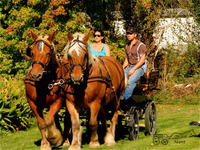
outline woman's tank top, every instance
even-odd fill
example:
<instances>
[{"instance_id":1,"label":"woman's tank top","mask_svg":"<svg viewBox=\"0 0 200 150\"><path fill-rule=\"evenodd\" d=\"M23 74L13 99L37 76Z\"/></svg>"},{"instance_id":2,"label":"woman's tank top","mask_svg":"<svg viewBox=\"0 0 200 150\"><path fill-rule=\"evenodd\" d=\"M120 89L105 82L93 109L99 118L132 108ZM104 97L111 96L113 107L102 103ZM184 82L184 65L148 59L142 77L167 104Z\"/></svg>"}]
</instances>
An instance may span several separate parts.
<instances>
[{"instance_id":1,"label":"woman's tank top","mask_svg":"<svg viewBox=\"0 0 200 150\"><path fill-rule=\"evenodd\" d=\"M98 56L106 56L105 51L105 45L107 44L104 44L104 46L102 50L98 52L96 52L93 48L92 43L91 46L92 54Z\"/></svg>"}]
</instances>

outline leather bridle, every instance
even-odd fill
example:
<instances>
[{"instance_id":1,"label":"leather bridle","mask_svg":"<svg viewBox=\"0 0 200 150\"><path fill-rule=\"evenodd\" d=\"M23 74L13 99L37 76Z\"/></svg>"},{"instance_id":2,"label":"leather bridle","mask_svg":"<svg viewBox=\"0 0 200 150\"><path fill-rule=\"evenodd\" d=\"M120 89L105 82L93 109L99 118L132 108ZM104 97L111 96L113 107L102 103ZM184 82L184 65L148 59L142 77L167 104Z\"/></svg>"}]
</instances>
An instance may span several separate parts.
<instances>
[{"instance_id":1,"label":"leather bridle","mask_svg":"<svg viewBox=\"0 0 200 150\"><path fill-rule=\"evenodd\" d=\"M79 35L75 41L74 39L71 43L70 41L69 47L67 51L67 54L69 53L69 49L77 43L78 43L78 44L86 53L84 57L84 63L85 61L84 65L78 64L74 64L72 67L71 63L71 59L72 58L68 57L69 65L70 76L71 78L72 70L73 70L75 66L80 66L82 68L83 72L83 74L86 69L87 65L87 61L88 53L87 49L86 49L79 44L81 43L87 47L87 44L80 40L79 39ZM68 55L66 55L68 56L70 55Z\"/></svg>"},{"instance_id":2,"label":"leather bridle","mask_svg":"<svg viewBox=\"0 0 200 150\"><path fill-rule=\"evenodd\" d=\"M41 63L43 62L37 61L33 61L32 64L32 68L34 64L40 64L42 67L42 69L43 67L46 72L46 69L49 64L50 60L51 60L54 49L53 45L51 43L51 45L46 42L43 40L39 40L36 42L40 42L40 41L44 43L44 44L50 48L50 52L48 53L47 53L50 57L47 63L45 64Z\"/></svg>"}]
</instances>

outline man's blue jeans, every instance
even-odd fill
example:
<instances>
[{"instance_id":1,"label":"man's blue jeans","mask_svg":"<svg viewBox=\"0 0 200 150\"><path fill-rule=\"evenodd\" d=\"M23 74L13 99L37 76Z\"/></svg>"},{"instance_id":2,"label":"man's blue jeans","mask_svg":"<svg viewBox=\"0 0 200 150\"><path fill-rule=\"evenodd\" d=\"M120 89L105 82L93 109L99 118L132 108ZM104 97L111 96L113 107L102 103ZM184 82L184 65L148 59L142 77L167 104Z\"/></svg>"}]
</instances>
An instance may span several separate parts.
<instances>
[{"instance_id":1,"label":"man's blue jeans","mask_svg":"<svg viewBox=\"0 0 200 150\"><path fill-rule=\"evenodd\" d=\"M131 71L131 67L132 68L136 65L131 65L127 67L127 69L126 67L124 71L128 79L128 83L127 87L125 91L122 95L122 98L124 98L124 100L128 100L131 96L136 86L137 82L140 78L140 77L144 75L144 71L141 67L139 68L128 78L128 73L130 69Z\"/></svg>"}]
</instances>

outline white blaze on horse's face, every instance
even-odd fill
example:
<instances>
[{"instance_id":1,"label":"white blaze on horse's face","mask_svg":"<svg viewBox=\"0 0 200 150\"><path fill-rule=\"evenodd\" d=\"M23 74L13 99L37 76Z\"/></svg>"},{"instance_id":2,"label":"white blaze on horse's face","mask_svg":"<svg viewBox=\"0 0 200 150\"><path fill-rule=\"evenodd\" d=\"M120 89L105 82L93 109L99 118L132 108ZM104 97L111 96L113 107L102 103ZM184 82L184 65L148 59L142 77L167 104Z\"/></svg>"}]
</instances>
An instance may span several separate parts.
<instances>
[{"instance_id":1,"label":"white blaze on horse's face","mask_svg":"<svg viewBox=\"0 0 200 150\"><path fill-rule=\"evenodd\" d=\"M69 43L71 43L69 46L68 54L71 58L73 56L72 52L75 51L77 55L78 57L82 51L82 47L84 47L86 46L82 43L78 42L76 42L76 40L83 41L84 39L84 34L77 33L73 35L73 40Z\"/></svg>"}]
</instances>

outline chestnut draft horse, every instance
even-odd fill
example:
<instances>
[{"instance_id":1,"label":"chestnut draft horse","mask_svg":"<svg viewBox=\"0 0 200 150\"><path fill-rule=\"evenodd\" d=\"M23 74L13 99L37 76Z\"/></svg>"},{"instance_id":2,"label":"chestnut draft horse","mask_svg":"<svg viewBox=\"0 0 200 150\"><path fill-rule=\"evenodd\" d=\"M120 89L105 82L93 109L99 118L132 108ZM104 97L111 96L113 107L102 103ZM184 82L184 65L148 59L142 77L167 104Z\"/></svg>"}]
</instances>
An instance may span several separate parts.
<instances>
[{"instance_id":1,"label":"chestnut draft horse","mask_svg":"<svg viewBox=\"0 0 200 150\"><path fill-rule=\"evenodd\" d=\"M55 37L55 32L48 37L43 35L38 37L33 33L31 33L34 44L32 51L29 47L27 54L28 56L32 57L32 66L26 76L25 81L25 90L27 99L30 106L36 117L39 130L40 130L42 138L41 143L41 149L51 149L51 144L55 146L60 146L63 142L63 138L61 133L61 129L58 118L56 116L58 112L62 106L63 102L61 91L59 86L54 86L53 90L50 91L47 86L52 83L57 81L59 75L57 75L58 67L58 63L56 59L56 51L54 48L53 41ZM43 115L43 108L48 108L49 110L44 120ZM64 145L69 145L68 138L64 143ZM46 129L49 131L46 133Z\"/></svg>"},{"instance_id":2,"label":"chestnut draft horse","mask_svg":"<svg viewBox=\"0 0 200 150\"><path fill-rule=\"evenodd\" d=\"M72 126L72 130L73 136L71 145L69 149L81 149L80 134L80 130L79 113L80 108L90 108L90 114L89 127L91 131L91 137L90 141L89 146L93 148L100 146L98 137L97 132L97 128L98 124L97 117L100 112L103 117L102 123L107 130L107 132L104 138L104 141L107 146L113 146L115 143L115 127L117 120L118 116L117 112L120 101L120 97L125 87L125 76L124 71L121 64L113 57L101 57L101 59L93 56L88 42L89 33L86 35L78 33L73 35L69 33L68 38L69 41L67 45L64 50L65 52L64 58L69 61L69 73L64 76L65 80L71 79L72 84L65 84L64 90L66 98L66 105L69 112L71 116ZM109 128L107 129L106 119L105 112L103 108L106 104L111 111L111 123Z\"/></svg>"}]
</instances>

